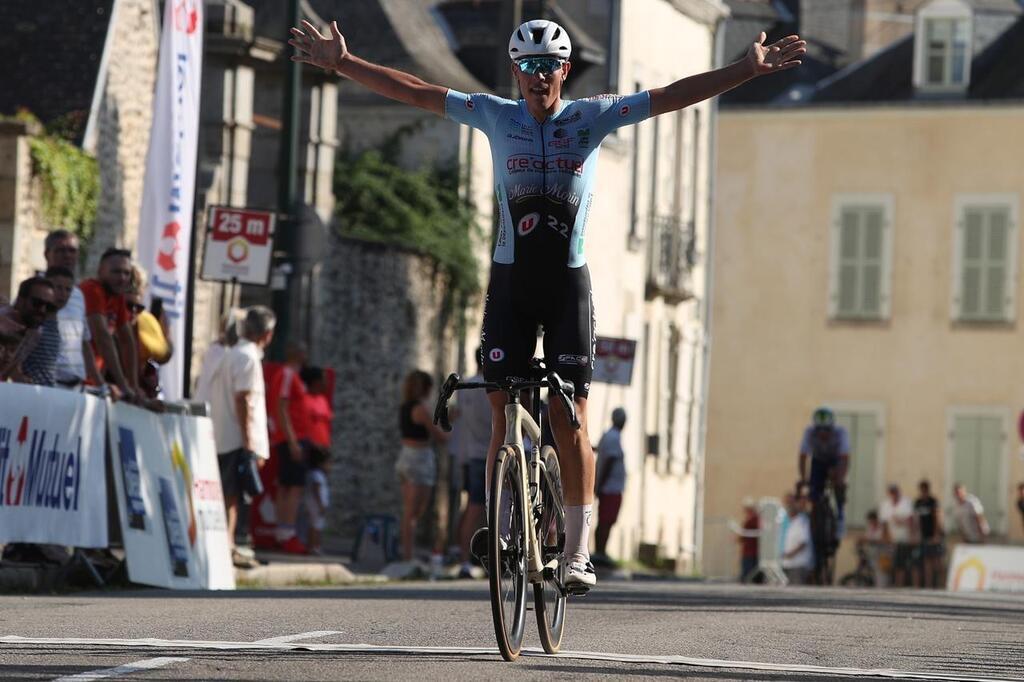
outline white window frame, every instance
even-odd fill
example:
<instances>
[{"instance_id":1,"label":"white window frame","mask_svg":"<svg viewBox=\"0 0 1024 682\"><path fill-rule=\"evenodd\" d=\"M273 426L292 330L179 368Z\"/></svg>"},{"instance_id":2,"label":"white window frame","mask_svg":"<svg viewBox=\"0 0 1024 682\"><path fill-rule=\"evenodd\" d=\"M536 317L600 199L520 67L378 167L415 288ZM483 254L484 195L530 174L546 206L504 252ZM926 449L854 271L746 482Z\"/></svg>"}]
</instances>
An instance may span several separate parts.
<instances>
[{"instance_id":1,"label":"white window frame","mask_svg":"<svg viewBox=\"0 0 1024 682\"><path fill-rule=\"evenodd\" d=\"M957 417L996 417L1001 419L1004 438L1003 447L1000 456L1000 479L1005 482L999 489L999 504L1004 513L998 522L991 517L994 510L984 510L991 532L996 535L1007 535L1009 527L1009 520L1013 513L1009 506L1008 489L1010 478L1010 449L1012 437L1010 430L1012 422L1011 410L1003 406L984 406L956 405L947 408L947 442L945 468L945 485L941 495L935 495L946 503L943 509L944 521L947 525L952 514L953 486L956 482L953 477L955 450L955 421ZM968 490L972 495L975 491Z\"/></svg>"},{"instance_id":2,"label":"white window frame","mask_svg":"<svg viewBox=\"0 0 1024 682\"><path fill-rule=\"evenodd\" d=\"M873 401L828 401L824 403L835 413L843 412L848 413L870 414L875 417L878 431L876 443L874 476L875 478L874 503L873 507L877 507L878 502L882 499L886 485L885 471L886 451L885 447L887 435L886 410L884 403ZM847 514L847 526L853 528L860 528L865 526L865 519L851 519ZM846 502L848 511L850 502L849 496ZM851 452L851 460L854 455Z\"/></svg>"},{"instance_id":3,"label":"white window frame","mask_svg":"<svg viewBox=\"0 0 1024 682\"><path fill-rule=\"evenodd\" d=\"M888 320L891 315L894 214L894 198L892 194L884 193L845 193L833 195L830 235L830 256L828 297L828 315L830 320L842 321L873 320ZM842 216L843 209L851 206L872 206L881 207L883 214L882 260L881 280L879 284L880 309L878 315L841 315L839 309L840 279L840 263Z\"/></svg>"},{"instance_id":4,"label":"white window frame","mask_svg":"<svg viewBox=\"0 0 1024 682\"><path fill-rule=\"evenodd\" d=\"M971 65L973 60L973 15L971 6L961 0L936 0L917 11L915 18L915 32L913 81L916 89L926 92L958 92L966 90L970 82ZM946 73L944 83L930 83L927 80L928 60L927 21L936 20L966 21L967 25L967 36L962 79L960 83L951 82L951 73Z\"/></svg>"},{"instance_id":5,"label":"white window frame","mask_svg":"<svg viewBox=\"0 0 1024 682\"><path fill-rule=\"evenodd\" d=\"M972 324L1011 323L1016 320L1016 292L1018 280L1018 253L1020 248L1018 227L1019 199L1018 194L1002 193L984 193L982 194L959 194L954 197L953 216L953 274L951 308L951 319L957 323ZM1006 280L1004 289L1006 298L1003 315L998 318L987 319L965 318L962 313L961 305L963 282L961 270L964 245L964 214L967 209L980 206L1006 206L1009 210L1009 215Z\"/></svg>"}]
</instances>

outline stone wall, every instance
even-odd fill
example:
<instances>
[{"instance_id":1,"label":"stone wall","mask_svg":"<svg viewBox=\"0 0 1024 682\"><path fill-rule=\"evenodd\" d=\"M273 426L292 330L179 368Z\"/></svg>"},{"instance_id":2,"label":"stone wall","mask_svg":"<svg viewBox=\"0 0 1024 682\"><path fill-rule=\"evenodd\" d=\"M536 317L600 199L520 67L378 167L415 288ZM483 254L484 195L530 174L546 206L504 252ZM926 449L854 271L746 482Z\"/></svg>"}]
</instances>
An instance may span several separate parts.
<instances>
[{"instance_id":1,"label":"stone wall","mask_svg":"<svg viewBox=\"0 0 1024 682\"><path fill-rule=\"evenodd\" d=\"M134 249L138 234L143 184L151 123L158 54L158 35L159 17L153 12L156 4L149 0L121 0L113 17L113 34L108 37L107 65L100 103L93 123L95 148L86 140L86 148L97 157L101 171L101 188L95 232L86 261L86 274L94 272L100 254L112 244Z\"/></svg>"},{"instance_id":2,"label":"stone wall","mask_svg":"<svg viewBox=\"0 0 1024 682\"><path fill-rule=\"evenodd\" d=\"M332 237L321 280L324 305L314 349L314 361L337 370L334 395L335 419L333 430L334 458L330 473L332 500L328 533L335 538L353 538L363 514L379 513L400 514L401 500L394 468L400 445L398 422L401 381L410 370L421 369L430 373L438 384L455 367L456 341L444 302L445 281L431 259L391 247ZM438 485L440 493L435 509L445 509L446 485ZM448 478L439 474L439 482Z\"/></svg>"}]
</instances>

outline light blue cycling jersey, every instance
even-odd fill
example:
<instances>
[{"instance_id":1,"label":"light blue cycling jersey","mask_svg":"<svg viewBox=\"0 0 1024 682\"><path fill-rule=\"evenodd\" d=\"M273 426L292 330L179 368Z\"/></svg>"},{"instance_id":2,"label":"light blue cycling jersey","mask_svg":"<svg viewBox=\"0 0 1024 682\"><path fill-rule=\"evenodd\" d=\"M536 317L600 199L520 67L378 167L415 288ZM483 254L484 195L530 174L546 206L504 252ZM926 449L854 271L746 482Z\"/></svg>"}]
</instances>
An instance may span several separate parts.
<instances>
[{"instance_id":1,"label":"light blue cycling jersey","mask_svg":"<svg viewBox=\"0 0 1024 682\"><path fill-rule=\"evenodd\" d=\"M604 95L578 100L562 100L559 111L540 124L529 112L524 100L514 101L486 94L466 94L449 89L446 99L446 117L480 130L488 136L494 165L495 188L500 212L499 229L493 258L496 263L536 266L565 266L579 268L585 264L584 243L587 222L593 202L593 185L601 141L616 128L641 122L650 116L650 94L646 91L627 96Z\"/></svg>"}]
</instances>

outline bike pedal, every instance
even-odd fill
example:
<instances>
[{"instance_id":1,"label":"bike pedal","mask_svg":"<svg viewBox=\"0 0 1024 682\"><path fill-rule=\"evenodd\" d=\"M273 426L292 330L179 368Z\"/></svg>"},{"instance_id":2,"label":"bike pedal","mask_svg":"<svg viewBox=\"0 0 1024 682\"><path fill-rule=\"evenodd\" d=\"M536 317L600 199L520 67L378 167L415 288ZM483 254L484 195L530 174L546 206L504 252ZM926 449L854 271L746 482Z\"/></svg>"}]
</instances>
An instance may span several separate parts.
<instances>
[{"instance_id":1,"label":"bike pedal","mask_svg":"<svg viewBox=\"0 0 1024 682\"><path fill-rule=\"evenodd\" d=\"M587 595L590 590L590 587L586 585L571 585L566 587L566 593L570 596L583 596Z\"/></svg>"}]
</instances>

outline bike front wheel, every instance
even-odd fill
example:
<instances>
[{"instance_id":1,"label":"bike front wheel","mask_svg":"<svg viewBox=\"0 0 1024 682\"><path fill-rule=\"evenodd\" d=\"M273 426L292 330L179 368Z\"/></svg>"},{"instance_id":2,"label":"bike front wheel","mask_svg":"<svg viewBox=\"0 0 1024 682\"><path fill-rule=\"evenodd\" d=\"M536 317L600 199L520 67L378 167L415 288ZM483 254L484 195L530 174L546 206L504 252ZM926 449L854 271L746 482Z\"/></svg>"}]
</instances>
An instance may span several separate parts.
<instances>
[{"instance_id":1,"label":"bike front wheel","mask_svg":"<svg viewBox=\"0 0 1024 682\"><path fill-rule=\"evenodd\" d=\"M540 502L539 515L535 513L536 535L541 553L541 564L545 566L544 579L534 585L535 610L542 647L546 653L553 654L559 651L565 624L566 606L566 595L564 590L565 568L564 552L565 536L564 511L559 463L554 449L549 446L544 446L541 457L544 467L540 480L539 498Z\"/></svg>"},{"instance_id":2,"label":"bike front wheel","mask_svg":"<svg viewBox=\"0 0 1024 682\"><path fill-rule=\"evenodd\" d=\"M513 449L504 446L497 454L492 474L489 508L488 563L491 609L496 638L500 653L505 660L511 661L517 658L521 650L526 618L527 552L526 508L522 482L521 460Z\"/></svg>"}]
</instances>

